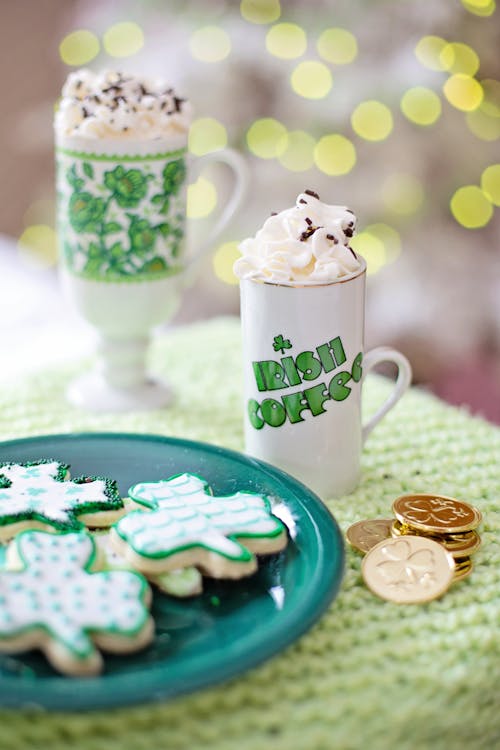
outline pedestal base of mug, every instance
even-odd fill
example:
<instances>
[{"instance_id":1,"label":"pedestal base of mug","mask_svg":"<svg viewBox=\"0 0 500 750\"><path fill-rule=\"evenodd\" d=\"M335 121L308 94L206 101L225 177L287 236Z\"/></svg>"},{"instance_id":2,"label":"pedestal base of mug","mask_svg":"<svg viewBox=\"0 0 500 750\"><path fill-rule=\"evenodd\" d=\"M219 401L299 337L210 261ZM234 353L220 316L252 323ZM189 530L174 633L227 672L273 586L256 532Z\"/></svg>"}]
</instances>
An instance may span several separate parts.
<instances>
[{"instance_id":1,"label":"pedestal base of mug","mask_svg":"<svg viewBox=\"0 0 500 750\"><path fill-rule=\"evenodd\" d=\"M82 376L71 383L66 392L67 399L72 405L85 410L93 412L122 413L134 411L148 411L157 409L168 405L172 399L172 392L168 385L152 378L136 385L125 388L111 387L99 373L90 373Z\"/></svg>"}]
</instances>

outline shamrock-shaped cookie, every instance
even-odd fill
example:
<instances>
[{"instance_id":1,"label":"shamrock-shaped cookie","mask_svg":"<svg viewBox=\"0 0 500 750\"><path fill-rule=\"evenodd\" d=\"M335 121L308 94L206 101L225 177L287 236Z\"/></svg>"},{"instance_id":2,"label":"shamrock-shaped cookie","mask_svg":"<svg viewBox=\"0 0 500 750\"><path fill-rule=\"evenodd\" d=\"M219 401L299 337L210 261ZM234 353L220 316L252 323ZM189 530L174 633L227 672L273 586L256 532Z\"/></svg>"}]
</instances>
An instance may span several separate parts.
<instances>
[{"instance_id":1,"label":"shamrock-shaped cookie","mask_svg":"<svg viewBox=\"0 0 500 750\"><path fill-rule=\"evenodd\" d=\"M192 567L181 568L156 575L152 574L147 575L148 581L161 591L177 598L184 598L196 595L202 592L202 577L197 568ZM107 570L134 570L131 563L114 549L111 543L109 531L94 532L93 537L103 558L103 567Z\"/></svg>"},{"instance_id":2,"label":"shamrock-shaped cookie","mask_svg":"<svg viewBox=\"0 0 500 750\"><path fill-rule=\"evenodd\" d=\"M0 652L16 653L35 648L41 649L55 668L64 674L81 675L98 673L102 666L102 658L96 646L108 651L120 653L134 651L148 644L152 638L154 626L148 611L152 593L142 575L126 571L91 572L97 561L94 539L86 532L72 533L49 533L41 531L24 531L10 543L7 553L7 568L0 571Z\"/></svg>"},{"instance_id":3,"label":"shamrock-shaped cookie","mask_svg":"<svg viewBox=\"0 0 500 750\"><path fill-rule=\"evenodd\" d=\"M200 477L186 473L158 482L137 484L129 490L129 498L143 509L130 512L111 528L111 540L114 547L131 562L134 567L147 575L156 574L182 567L195 566L208 576L219 578L236 578L253 573L258 565L253 553L273 553L281 550L288 544L285 526L272 514L268 498L258 494L239 492L229 496L214 497L206 481Z\"/></svg>"},{"instance_id":4,"label":"shamrock-shaped cookie","mask_svg":"<svg viewBox=\"0 0 500 750\"><path fill-rule=\"evenodd\" d=\"M81 530L85 525L93 527L109 526L126 511L114 480L92 477L81 477L69 482L69 466L50 460L41 460L37 462L0 464L0 542L11 538L20 531L27 529Z\"/></svg>"}]
</instances>

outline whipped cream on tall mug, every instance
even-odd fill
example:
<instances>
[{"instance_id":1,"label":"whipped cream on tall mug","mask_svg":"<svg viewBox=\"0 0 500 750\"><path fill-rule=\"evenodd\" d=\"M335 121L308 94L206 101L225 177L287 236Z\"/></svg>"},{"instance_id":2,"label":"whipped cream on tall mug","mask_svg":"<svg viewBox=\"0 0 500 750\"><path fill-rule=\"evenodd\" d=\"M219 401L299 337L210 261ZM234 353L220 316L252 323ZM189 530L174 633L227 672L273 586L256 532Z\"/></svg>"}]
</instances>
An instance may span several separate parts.
<instances>
[{"instance_id":1,"label":"whipped cream on tall mug","mask_svg":"<svg viewBox=\"0 0 500 750\"><path fill-rule=\"evenodd\" d=\"M364 311L366 263L348 245L355 230L356 218L349 208L323 203L313 191L307 190L298 196L295 206L269 217L256 235L240 244L241 257L236 261L234 269L240 280L243 355L245 450L251 455L281 468L299 479L323 497L333 498L349 493L356 487L360 477L360 461L363 442L378 422L400 397L410 383L411 368L402 354L384 347L364 353ZM399 367L398 381L388 399L365 425L361 419L361 386L366 373L380 361L392 361Z\"/></svg>"},{"instance_id":2,"label":"whipped cream on tall mug","mask_svg":"<svg viewBox=\"0 0 500 750\"><path fill-rule=\"evenodd\" d=\"M79 136L92 139L159 139L177 134L186 137L191 118L191 107L188 101L176 95L173 89L164 80L139 78L113 71L94 73L89 70L82 69L69 75L64 85L54 123L56 134L60 136Z\"/></svg>"},{"instance_id":3,"label":"whipped cream on tall mug","mask_svg":"<svg viewBox=\"0 0 500 750\"><path fill-rule=\"evenodd\" d=\"M237 260L234 267L235 274L241 279L251 279L280 284L298 285L327 283L359 271L361 264L348 242L355 232L356 218L351 210L343 206L324 204L313 191L306 191L298 196L295 206L270 216L254 237L244 240L239 246L242 257Z\"/></svg>"}]
</instances>

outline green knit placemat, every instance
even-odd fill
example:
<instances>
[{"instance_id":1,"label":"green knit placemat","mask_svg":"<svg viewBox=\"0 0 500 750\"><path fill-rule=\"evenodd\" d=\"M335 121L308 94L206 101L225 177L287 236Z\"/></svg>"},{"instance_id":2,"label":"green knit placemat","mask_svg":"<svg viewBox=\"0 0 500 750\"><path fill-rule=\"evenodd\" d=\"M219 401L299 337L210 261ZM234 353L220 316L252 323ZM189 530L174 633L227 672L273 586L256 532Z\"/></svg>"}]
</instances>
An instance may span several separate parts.
<instances>
[{"instance_id":1,"label":"green knit placemat","mask_svg":"<svg viewBox=\"0 0 500 750\"><path fill-rule=\"evenodd\" d=\"M280 655L230 683L167 702L110 711L76 714L0 711L0 749L5 750L37 749L64 750L264 750L270 746L275 750L430 750L489 750L500 745L500 590L499 487L500 430L413 388L374 431L364 450L362 483L353 495L327 503L343 530L358 519L389 516L392 500L402 493L430 491L455 496L474 503L483 511L482 547L475 556L472 577L454 585L440 600L421 606L397 606L375 598L361 582L360 556L347 549L346 572L339 596L312 630ZM152 413L121 415L87 415L67 406L63 389L83 365L44 372L1 392L0 398L0 435L5 439L39 434L75 431L115 431L159 433L215 443L234 449L242 449L240 322L234 319L220 319L176 330L154 342L152 369L170 380L178 395L171 408ZM384 397L390 385L374 375L364 385L365 414L369 414Z\"/></svg>"}]
</instances>

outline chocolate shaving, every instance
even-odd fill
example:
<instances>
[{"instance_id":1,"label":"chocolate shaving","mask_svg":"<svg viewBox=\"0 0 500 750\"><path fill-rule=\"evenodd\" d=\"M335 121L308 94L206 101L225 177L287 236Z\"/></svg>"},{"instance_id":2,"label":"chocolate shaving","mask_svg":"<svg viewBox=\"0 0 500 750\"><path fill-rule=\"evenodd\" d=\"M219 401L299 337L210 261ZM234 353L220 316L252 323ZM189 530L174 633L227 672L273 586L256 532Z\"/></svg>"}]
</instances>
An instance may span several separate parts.
<instances>
[{"instance_id":1,"label":"chocolate shaving","mask_svg":"<svg viewBox=\"0 0 500 750\"><path fill-rule=\"evenodd\" d=\"M320 200L319 196L316 192L309 189L305 189L304 193L313 197L319 200Z\"/></svg>"},{"instance_id":2,"label":"chocolate shaving","mask_svg":"<svg viewBox=\"0 0 500 750\"><path fill-rule=\"evenodd\" d=\"M348 246L348 248L354 257L356 259L357 259L357 255L356 254L352 248Z\"/></svg>"},{"instance_id":3,"label":"chocolate shaving","mask_svg":"<svg viewBox=\"0 0 500 750\"><path fill-rule=\"evenodd\" d=\"M354 215L354 212L351 210L347 208L346 209L345 208L346 212L350 213Z\"/></svg>"},{"instance_id":4,"label":"chocolate shaving","mask_svg":"<svg viewBox=\"0 0 500 750\"><path fill-rule=\"evenodd\" d=\"M303 242L307 241L318 229L323 228L318 226L319 227L310 226L310 227L302 232L299 239Z\"/></svg>"},{"instance_id":5,"label":"chocolate shaving","mask_svg":"<svg viewBox=\"0 0 500 750\"><path fill-rule=\"evenodd\" d=\"M301 199L300 198L299 203L304 204L308 205L307 204L307 201L303 199Z\"/></svg>"},{"instance_id":6,"label":"chocolate shaving","mask_svg":"<svg viewBox=\"0 0 500 750\"><path fill-rule=\"evenodd\" d=\"M175 110L176 113L180 112L182 108L182 103L186 100L175 96L173 97Z\"/></svg>"},{"instance_id":7,"label":"chocolate shaving","mask_svg":"<svg viewBox=\"0 0 500 750\"><path fill-rule=\"evenodd\" d=\"M277 212L273 212L269 215L271 216L275 216L278 215Z\"/></svg>"}]
</instances>

